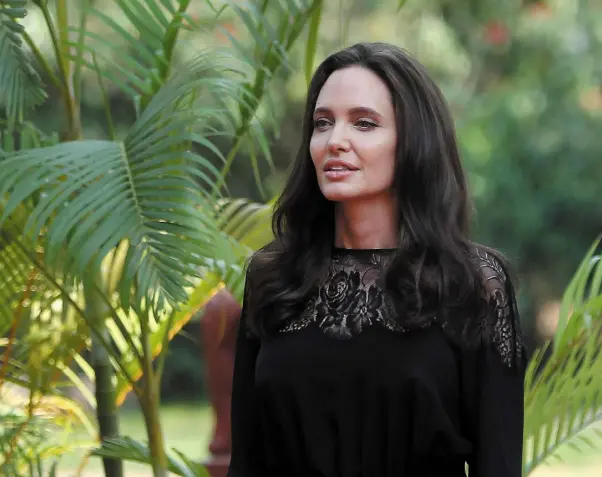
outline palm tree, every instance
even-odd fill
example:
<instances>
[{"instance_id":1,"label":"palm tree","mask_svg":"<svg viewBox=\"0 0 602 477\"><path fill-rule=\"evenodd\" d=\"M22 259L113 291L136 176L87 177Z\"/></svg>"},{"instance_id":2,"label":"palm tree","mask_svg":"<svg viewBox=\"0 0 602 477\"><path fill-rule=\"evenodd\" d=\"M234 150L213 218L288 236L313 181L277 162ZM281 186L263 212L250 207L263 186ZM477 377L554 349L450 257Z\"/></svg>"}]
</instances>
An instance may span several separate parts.
<instances>
[{"instance_id":1,"label":"palm tree","mask_svg":"<svg viewBox=\"0 0 602 477\"><path fill-rule=\"evenodd\" d=\"M257 115L271 78L289 62L288 53L308 25L315 36L323 2L319 0L256 2L243 7L233 3L217 9L208 0L208 19L199 20L189 13L190 0L116 0L108 5L117 16L95 9L92 1L78 10L59 0L52 6L45 0L31 0L49 30L53 56L48 60L21 22L29 7L25 0L0 0L0 97L6 104L5 150L0 153L0 227L9 244L22 252L14 278L2 273L2 287L13 292L1 315L7 329L14 325L18 311L31 287L30 274L53 290L62 314L74 314L85 329L75 350L89 343L96 392L95 401L101 440L118 436L116 405L131 388L142 409L149 441L148 453L155 476L164 476L173 465L166 454L159 418L159 391L166 346L172 335L221 283L239 290L242 274L240 264L247 248L221 230L215 209L229 169L241 147L256 140L265 152L266 137ZM220 52L208 49L186 64L186 71L174 70L174 50L182 32L218 24L224 14L237 17L253 40L249 48L230 34L232 46ZM81 115L82 79L86 70L95 74L105 101L108 139L85 139ZM24 119L29 108L42 103L47 95L36 71L41 71L61 96L67 129L49 138ZM123 137L117 137L107 92L108 84L134 99L137 117ZM63 372L90 366L78 356L58 359ZM104 459L106 476L123 475L120 459ZM213 138L225 135L232 138L231 150L223 157ZM308 69L312 67L315 44L306 53ZM216 158L222 161L221 171L214 166ZM104 65L107 59L114 60L114 66ZM128 20L126 27L116 17Z\"/></svg>"},{"instance_id":2,"label":"palm tree","mask_svg":"<svg viewBox=\"0 0 602 477\"><path fill-rule=\"evenodd\" d=\"M270 234L265 225L270 211L266 206L229 200L221 194L227 174L239 151L246 145L255 163L257 149L270 156L259 110L270 105L266 97L270 80L290 63L289 52L309 31L305 53L306 77L312 70L323 0L258 0L241 6L232 1L219 9L207 0L201 17L190 12L195 3L188 0L112 0L99 9L91 0L78 10L63 0L0 0L0 99L6 106L0 166L0 336L7 336L1 345L0 393L4 382L26 389L30 395L20 413L15 412L19 431L0 441L15 456L30 443L28 430L41 429L35 409L42 409L46 396L64 398L59 382L65 380L77 386L95 409L103 446L95 452L104 459L106 476L122 476L121 458L151 463L155 476L166 476L167 469L182 476L204 475L204 470L179 453L167 455L159 418L159 385L169 338L222 286L228 286L240 300L243 258ZM526 381L525 476L564 444L590 445L601 410L600 335L602 266L593 248L566 292L560 329L553 343L538 351L530 364ZM224 28L230 47L201 52L178 69L175 50L185 32L214 30L226 18L245 26L248 43ZM108 138L85 140L80 108L83 78L94 76L105 103ZM47 96L39 72L60 95L67 128L49 134L25 120L29 109L43 103ZM147 429L149 447L119 436L116 408L131 390L141 406ZM135 102L137 118L124 134L118 136L108 98L110 88L116 88ZM48 56L22 22L26 13L39 15L50 35L52 50ZM95 382L95 395L87 393L79 374L85 374ZM232 143L224 155L215 144L218 137L228 136ZM71 404L80 422L86 422L85 416ZM27 352L36 345L38 354Z\"/></svg>"}]
</instances>

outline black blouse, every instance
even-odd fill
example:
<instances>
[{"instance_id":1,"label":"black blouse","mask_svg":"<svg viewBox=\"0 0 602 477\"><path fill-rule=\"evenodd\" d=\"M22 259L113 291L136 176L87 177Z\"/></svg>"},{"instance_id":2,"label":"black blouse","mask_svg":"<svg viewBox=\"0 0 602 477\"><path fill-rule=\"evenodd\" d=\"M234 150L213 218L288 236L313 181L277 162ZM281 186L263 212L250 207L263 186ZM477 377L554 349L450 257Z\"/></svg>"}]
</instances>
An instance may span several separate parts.
<instances>
[{"instance_id":1,"label":"black blouse","mask_svg":"<svg viewBox=\"0 0 602 477\"><path fill-rule=\"evenodd\" d=\"M480 331L477 346L463 341L454 326L436 321L420 330L405 330L394 318L394 312L377 279L390 252L386 250L362 250L334 249L328 277L299 319L290 323L274 338L260 340L247 332L244 304L236 351L232 405L232 457L227 477L464 477L467 463L470 477L520 477L522 462L524 353L512 288L498 261L484 251L477 254L478 265L488 282L496 304L494 313L474 328Z\"/></svg>"}]
</instances>

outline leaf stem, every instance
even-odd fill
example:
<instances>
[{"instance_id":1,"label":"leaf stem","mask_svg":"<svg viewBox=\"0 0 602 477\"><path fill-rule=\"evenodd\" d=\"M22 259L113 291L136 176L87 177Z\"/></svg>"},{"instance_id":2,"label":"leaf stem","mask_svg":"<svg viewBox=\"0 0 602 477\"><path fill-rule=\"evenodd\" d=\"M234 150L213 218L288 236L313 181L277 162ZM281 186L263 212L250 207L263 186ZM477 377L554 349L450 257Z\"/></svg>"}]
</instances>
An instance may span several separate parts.
<instances>
[{"instance_id":1,"label":"leaf stem","mask_svg":"<svg viewBox=\"0 0 602 477\"><path fill-rule=\"evenodd\" d=\"M104 107L105 115L107 123L108 133L111 140L116 140L116 132L113 121L109 96L104 85L102 75L99 68L96 57L95 53L92 54L94 69L96 73L98 82L103 98Z\"/></svg>"},{"instance_id":2,"label":"leaf stem","mask_svg":"<svg viewBox=\"0 0 602 477\"><path fill-rule=\"evenodd\" d=\"M84 53L84 44L85 30L88 14L89 0L80 0L80 12L77 42L77 59L82 60ZM74 96L77 101L81 103L81 74L83 63L82 61L76 61L74 66L73 77Z\"/></svg>"},{"instance_id":3,"label":"leaf stem","mask_svg":"<svg viewBox=\"0 0 602 477\"><path fill-rule=\"evenodd\" d=\"M59 78L57 77L47 61L27 31L25 30L22 34L25 41L29 47L37 61L48 77L53 85L60 90L62 87Z\"/></svg>"},{"instance_id":4,"label":"leaf stem","mask_svg":"<svg viewBox=\"0 0 602 477\"><path fill-rule=\"evenodd\" d=\"M180 0L180 5L176 14L175 14L166 30L162 43L163 47L163 53L164 61L157 60L159 73L157 79L153 79L153 86L149 94L144 95L141 99L141 110L144 110L160 87L164 84L170 73L172 64L173 54L177 38L179 34L182 22L182 14L186 12L191 0Z\"/></svg>"},{"instance_id":5,"label":"leaf stem","mask_svg":"<svg viewBox=\"0 0 602 477\"><path fill-rule=\"evenodd\" d=\"M68 126L64 139L69 141L72 140L80 139L82 135L81 125L78 110L73 93L67 69L66 68L67 61L63 54L61 47L60 40L47 4L46 2L39 2L38 4L41 9L49 31L60 75L60 88L67 116ZM65 10L61 10L61 7L66 9L66 5L63 0L59 0L57 4L57 9L60 13L59 21L63 21L66 15Z\"/></svg>"},{"instance_id":6,"label":"leaf stem","mask_svg":"<svg viewBox=\"0 0 602 477\"><path fill-rule=\"evenodd\" d=\"M167 472L168 464L164 446L163 435L159 416L160 396L160 382L157 378L153 369L153 361L152 350L150 344L150 334L148 308L144 310L138 309L136 312L140 319L142 348L143 352L143 394L140 402L147 432L151 457L153 472L154 477L167 477Z\"/></svg>"},{"instance_id":7,"label":"leaf stem","mask_svg":"<svg viewBox=\"0 0 602 477\"><path fill-rule=\"evenodd\" d=\"M237 129L234 143L228 154L218 180L212 192L211 199L215 200L221 189L224 185L233 162L251 123L259 107L260 103L265 91L266 82L266 76L269 79L282 63L273 59L279 55L272 54L272 43L270 45L261 61L261 67L257 70L254 83L250 88L252 99L252 103L249 108L243 110L241 106L241 121L240 125ZM290 50L303 29L303 25L313 16L316 10L321 8L323 0L313 0L312 5L306 9L305 14L300 16L295 19L291 33L283 42L286 51ZM282 32L288 22L288 18L283 20Z\"/></svg>"}]
</instances>

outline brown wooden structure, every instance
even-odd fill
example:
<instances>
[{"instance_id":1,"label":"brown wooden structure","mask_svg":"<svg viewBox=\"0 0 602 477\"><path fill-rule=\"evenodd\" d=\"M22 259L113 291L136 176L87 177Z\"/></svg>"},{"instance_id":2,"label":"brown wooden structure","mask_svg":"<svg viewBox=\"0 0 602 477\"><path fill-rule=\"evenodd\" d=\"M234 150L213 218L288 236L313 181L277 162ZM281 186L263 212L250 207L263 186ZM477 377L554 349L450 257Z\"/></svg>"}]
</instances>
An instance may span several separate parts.
<instances>
[{"instance_id":1,"label":"brown wooden structure","mask_svg":"<svg viewBox=\"0 0 602 477\"><path fill-rule=\"evenodd\" d=\"M208 391L214 413L215 421L213 435L209 447L210 457L205 464L213 477L226 477L231 451L230 409L232 390L232 380L236 338L241 312L241 307L235 299L226 289L222 289L206 304L201 321L201 339L203 350Z\"/></svg>"}]
</instances>

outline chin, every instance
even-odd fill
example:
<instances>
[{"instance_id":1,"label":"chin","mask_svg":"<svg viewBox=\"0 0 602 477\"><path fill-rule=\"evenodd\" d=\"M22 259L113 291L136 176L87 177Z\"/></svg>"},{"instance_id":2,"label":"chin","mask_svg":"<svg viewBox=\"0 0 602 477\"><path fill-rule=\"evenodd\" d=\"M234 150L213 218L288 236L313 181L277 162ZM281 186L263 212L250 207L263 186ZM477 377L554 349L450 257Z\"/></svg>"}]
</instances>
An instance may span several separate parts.
<instances>
[{"instance_id":1,"label":"chin","mask_svg":"<svg viewBox=\"0 0 602 477\"><path fill-rule=\"evenodd\" d=\"M356 199L362 196L361 192L358 191L344 185L340 184L328 184L325 186L321 187L321 191L324 197L328 200L334 202L342 202L351 200Z\"/></svg>"}]
</instances>

